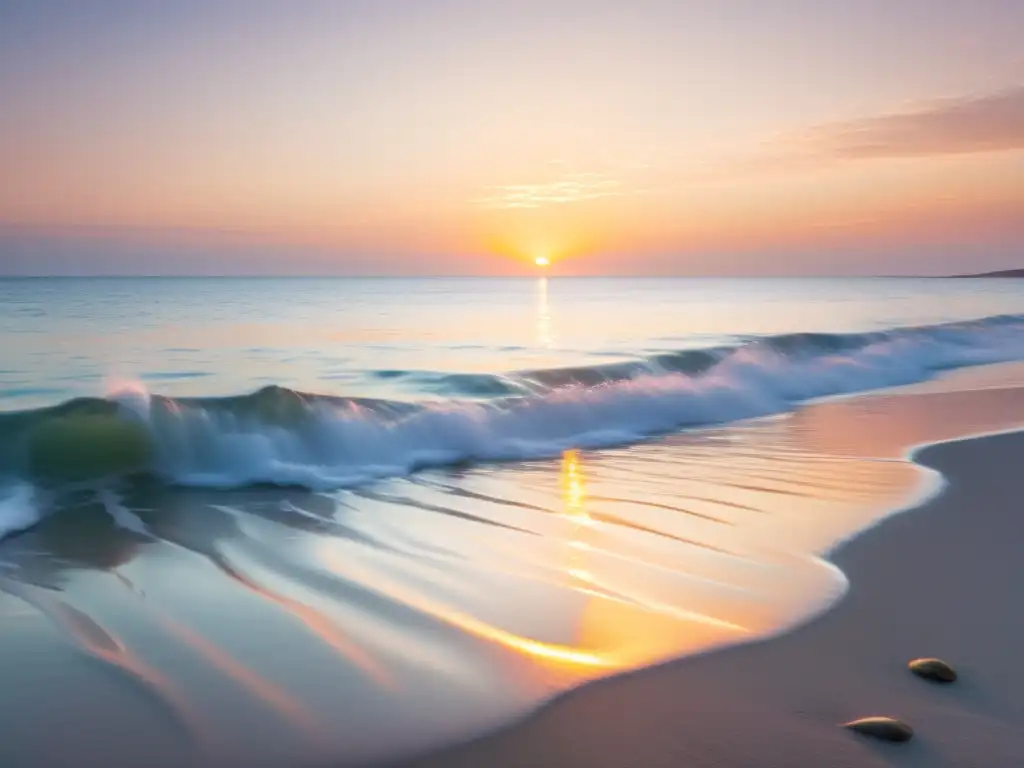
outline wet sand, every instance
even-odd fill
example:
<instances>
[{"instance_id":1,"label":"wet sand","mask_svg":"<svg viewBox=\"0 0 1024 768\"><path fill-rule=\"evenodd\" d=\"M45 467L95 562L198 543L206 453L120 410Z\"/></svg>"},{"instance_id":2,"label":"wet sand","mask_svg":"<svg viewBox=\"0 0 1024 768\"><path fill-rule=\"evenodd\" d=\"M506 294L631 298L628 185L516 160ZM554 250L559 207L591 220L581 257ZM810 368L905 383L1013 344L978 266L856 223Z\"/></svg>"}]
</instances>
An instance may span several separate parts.
<instances>
[{"instance_id":1,"label":"wet sand","mask_svg":"<svg viewBox=\"0 0 1024 768\"><path fill-rule=\"evenodd\" d=\"M1024 583L1024 510L1019 491L1020 458L1024 455L1024 434L1013 433L929 447L918 454L917 462L940 471L949 483L941 494L910 513L895 515L841 547L830 559L850 578L850 590L837 607L798 630L767 641L685 659L594 682L564 694L526 720L496 734L399 765L408 768L503 766L614 768L772 766L776 768L811 766L973 766L980 768L1024 764L1024 668L1019 659L1024 640L1024 615L1017 606ZM851 718L878 714L899 717L913 726L917 736L908 744L882 744L837 727ZM919 656L941 656L959 669L961 681L947 687L922 681L907 672L906 661Z\"/></svg>"}]
</instances>

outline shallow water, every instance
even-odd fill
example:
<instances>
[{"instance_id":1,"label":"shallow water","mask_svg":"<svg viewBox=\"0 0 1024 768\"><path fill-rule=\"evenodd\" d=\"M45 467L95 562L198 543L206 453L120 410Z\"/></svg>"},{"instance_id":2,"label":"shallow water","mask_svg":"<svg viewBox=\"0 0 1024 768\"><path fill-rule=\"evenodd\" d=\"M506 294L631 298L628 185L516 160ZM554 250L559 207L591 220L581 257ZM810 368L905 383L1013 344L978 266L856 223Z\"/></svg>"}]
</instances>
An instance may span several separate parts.
<instances>
[{"instance_id":1,"label":"shallow water","mask_svg":"<svg viewBox=\"0 0 1024 768\"><path fill-rule=\"evenodd\" d=\"M305 392L402 399L433 398L472 394L472 382L439 382L437 374L490 374L627 361L643 356L740 343L752 337L796 333L853 333L1024 313L1024 287L1012 280L891 279L785 280L555 278L534 280L426 279L0 279L0 409L23 410L77 397L102 395L122 381L139 382L154 392L170 396L231 396L274 385Z\"/></svg>"},{"instance_id":2,"label":"shallow water","mask_svg":"<svg viewBox=\"0 0 1024 768\"><path fill-rule=\"evenodd\" d=\"M816 398L933 379L950 368L1024 358L1024 287L1012 281L516 281L0 280L3 490L0 494L0 525L10 536L0 544L0 667L9 683L1 690L0 763L70 765L103 744L108 764L207 762L272 765L382 758L428 747L502 723L566 686L641 664L780 631L827 607L845 589L842 575L816 557L844 538L936 488L935 479L902 459L909 445L1008 426L1023 420L1019 368L988 367L889 396L805 404Z\"/></svg>"}]
</instances>

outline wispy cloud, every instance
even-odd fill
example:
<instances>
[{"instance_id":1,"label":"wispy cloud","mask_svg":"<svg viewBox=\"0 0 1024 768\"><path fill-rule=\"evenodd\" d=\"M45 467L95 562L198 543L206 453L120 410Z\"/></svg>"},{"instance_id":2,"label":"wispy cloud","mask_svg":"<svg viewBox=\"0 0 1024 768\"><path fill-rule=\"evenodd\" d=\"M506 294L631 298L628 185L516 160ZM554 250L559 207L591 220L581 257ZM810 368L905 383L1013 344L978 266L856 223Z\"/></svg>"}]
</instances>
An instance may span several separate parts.
<instances>
[{"instance_id":1,"label":"wispy cloud","mask_svg":"<svg viewBox=\"0 0 1024 768\"><path fill-rule=\"evenodd\" d=\"M997 92L936 101L917 109L815 126L797 138L797 142L813 154L831 156L838 159L852 159L980 153L1024 149L1024 85Z\"/></svg>"},{"instance_id":2,"label":"wispy cloud","mask_svg":"<svg viewBox=\"0 0 1024 768\"><path fill-rule=\"evenodd\" d=\"M492 186L485 188L485 195L475 201L479 206L487 208L516 209L538 208L553 205L569 204L604 198L621 196L631 192L621 180L599 172L567 173L552 181L541 183Z\"/></svg>"},{"instance_id":3,"label":"wispy cloud","mask_svg":"<svg viewBox=\"0 0 1024 768\"><path fill-rule=\"evenodd\" d=\"M847 120L818 123L747 146L726 147L716 153L681 158L655 166L645 161L621 162L604 153L597 164L598 171L576 172L570 160L559 158L551 161L551 177L546 181L486 187L474 204L487 209L532 209L642 194L666 194L722 182L730 183L753 176L834 167L861 160L934 157L1024 150L1024 84L990 92L929 101L915 107Z\"/></svg>"}]
</instances>

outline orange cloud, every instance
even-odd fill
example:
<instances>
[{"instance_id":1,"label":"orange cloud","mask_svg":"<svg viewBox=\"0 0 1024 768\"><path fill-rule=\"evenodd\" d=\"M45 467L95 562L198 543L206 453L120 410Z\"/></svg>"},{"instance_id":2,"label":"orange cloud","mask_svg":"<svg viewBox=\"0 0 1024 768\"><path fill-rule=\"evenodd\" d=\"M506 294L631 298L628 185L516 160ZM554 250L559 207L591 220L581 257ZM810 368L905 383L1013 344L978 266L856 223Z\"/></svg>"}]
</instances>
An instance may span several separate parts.
<instances>
[{"instance_id":1,"label":"orange cloud","mask_svg":"<svg viewBox=\"0 0 1024 768\"><path fill-rule=\"evenodd\" d=\"M814 153L846 159L942 155L993 152L1024 149L1024 85L993 93L938 100L919 109L814 126L801 139Z\"/></svg>"}]
</instances>

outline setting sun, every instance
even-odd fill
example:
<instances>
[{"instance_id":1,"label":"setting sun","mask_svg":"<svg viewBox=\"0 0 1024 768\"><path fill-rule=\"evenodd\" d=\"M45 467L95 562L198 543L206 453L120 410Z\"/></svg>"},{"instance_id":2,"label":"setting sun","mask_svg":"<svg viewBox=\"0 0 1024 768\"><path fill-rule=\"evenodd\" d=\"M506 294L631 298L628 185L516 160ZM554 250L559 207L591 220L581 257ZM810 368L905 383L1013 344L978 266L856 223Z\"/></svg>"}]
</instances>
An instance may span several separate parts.
<instances>
[{"instance_id":1,"label":"setting sun","mask_svg":"<svg viewBox=\"0 0 1024 768\"><path fill-rule=\"evenodd\" d=\"M550 265L550 261L546 256L540 256L535 258L534 262L536 266L541 267L546 267Z\"/></svg>"}]
</instances>

